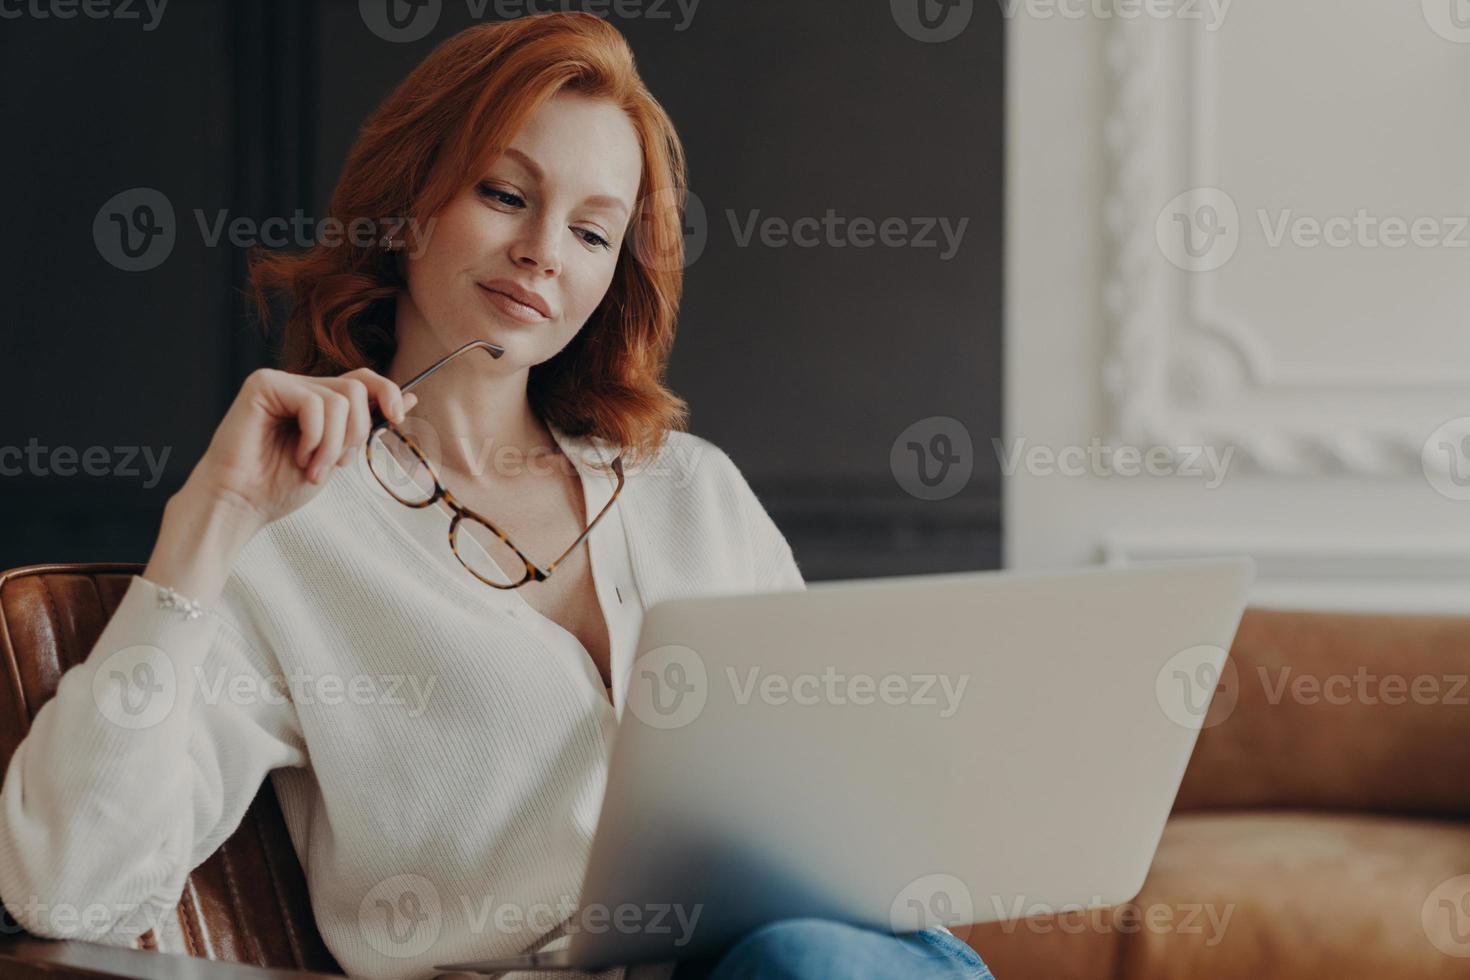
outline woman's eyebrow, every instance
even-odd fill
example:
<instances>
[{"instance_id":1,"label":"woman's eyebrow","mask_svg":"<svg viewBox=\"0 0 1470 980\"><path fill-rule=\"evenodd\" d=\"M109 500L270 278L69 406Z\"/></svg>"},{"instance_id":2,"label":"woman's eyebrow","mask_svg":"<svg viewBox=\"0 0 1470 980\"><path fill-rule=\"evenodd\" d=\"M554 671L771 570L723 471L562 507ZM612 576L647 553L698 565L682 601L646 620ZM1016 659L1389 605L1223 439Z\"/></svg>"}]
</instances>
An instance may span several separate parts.
<instances>
[{"instance_id":1,"label":"woman's eyebrow","mask_svg":"<svg viewBox=\"0 0 1470 980\"><path fill-rule=\"evenodd\" d=\"M522 152L514 148L507 148L504 152L505 156L510 158L519 164L538 182L544 181L545 177L543 169L533 160ZM625 214L629 212L628 205L616 196L604 194L592 195L585 199L584 203L595 206L610 208Z\"/></svg>"}]
</instances>

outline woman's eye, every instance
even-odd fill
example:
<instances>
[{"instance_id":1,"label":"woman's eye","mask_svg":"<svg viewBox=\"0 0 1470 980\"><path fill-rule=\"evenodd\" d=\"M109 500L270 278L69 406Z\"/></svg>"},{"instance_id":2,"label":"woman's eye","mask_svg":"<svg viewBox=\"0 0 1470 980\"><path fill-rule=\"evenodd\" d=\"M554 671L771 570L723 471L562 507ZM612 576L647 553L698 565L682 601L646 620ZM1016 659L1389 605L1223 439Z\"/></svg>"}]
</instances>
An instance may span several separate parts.
<instances>
[{"instance_id":1,"label":"woman's eye","mask_svg":"<svg viewBox=\"0 0 1470 980\"><path fill-rule=\"evenodd\" d=\"M610 243L607 239L592 231L585 229L576 229L577 232L587 244L604 249L610 249Z\"/></svg>"},{"instance_id":2,"label":"woman's eye","mask_svg":"<svg viewBox=\"0 0 1470 980\"><path fill-rule=\"evenodd\" d=\"M478 187L481 195L511 207L518 207L524 204L523 199L511 192L503 190L492 185L483 183Z\"/></svg>"}]
</instances>

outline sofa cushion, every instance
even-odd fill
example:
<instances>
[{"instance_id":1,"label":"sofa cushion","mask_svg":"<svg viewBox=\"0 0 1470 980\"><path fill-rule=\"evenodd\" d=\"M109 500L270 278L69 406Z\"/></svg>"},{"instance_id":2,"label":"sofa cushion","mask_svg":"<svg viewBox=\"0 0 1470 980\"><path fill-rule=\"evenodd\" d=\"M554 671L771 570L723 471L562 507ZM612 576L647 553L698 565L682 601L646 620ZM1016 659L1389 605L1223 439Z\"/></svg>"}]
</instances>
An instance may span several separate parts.
<instances>
[{"instance_id":1,"label":"sofa cushion","mask_svg":"<svg viewBox=\"0 0 1470 980\"><path fill-rule=\"evenodd\" d=\"M1439 887L1459 875L1470 875L1470 823L1371 815L1302 811L1222 811L1172 816L1142 890L1133 902L1108 910L1079 912L957 929L1002 980L1259 980L1264 977L1322 980L1359 977L1470 978L1470 903L1463 902L1465 881L1445 889Z\"/></svg>"},{"instance_id":2,"label":"sofa cushion","mask_svg":"<svg viewBox=\"0 0 1470 980\"><path fill-rule=\"evenodd\" d=\"M1304 980L1351 977L1465 978L1470 975L1470 914L1457 897L1452 908L1439 906L1447 892L1435 890L1451 878L1470 873L1470 823L1361 814L1284 811L1242 811L1176 815L1169 823L1137 904L1146 912L1162 908L1159 919L1176 923L1175 929L1140 929L1124 942L1118 975L1133 980L1209 977L1225 980L1281 976ZM1202 907L1190 931L1182 927L1185 909Z\"/></svg>"}]
</instances>

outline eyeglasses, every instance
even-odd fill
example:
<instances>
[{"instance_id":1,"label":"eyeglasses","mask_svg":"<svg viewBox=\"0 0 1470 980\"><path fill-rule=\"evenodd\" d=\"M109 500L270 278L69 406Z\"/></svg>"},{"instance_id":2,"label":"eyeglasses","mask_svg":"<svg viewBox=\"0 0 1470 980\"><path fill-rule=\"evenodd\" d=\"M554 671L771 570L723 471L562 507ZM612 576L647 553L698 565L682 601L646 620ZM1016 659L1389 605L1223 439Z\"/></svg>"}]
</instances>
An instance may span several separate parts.
<instances>
[{"instance_id":1,"label":"eyeglasses","mask_svg":"<svg viewBox=\"0 0 1470 980\"><path fill-rule=\"evenodd\" d=\"M434 466L413 439L374 409L377 419L365 444L368 466L379 483L396 501L415 509L427 508L442 499L454 513L448 532L450 548L464 567L483 583L499 589L514 589L530 581L543 581L578 548L613 505L625 485L621 453L610 464L618 480L612 496L572 544L560 556L542 568L528 558L497 525L461 504L443 485ZM481 340L469 342L406 382L400 389L405 394L438 370L467 351L482 348L498 359L505 352L503 347Z\"/></svg>"}]
</instances>

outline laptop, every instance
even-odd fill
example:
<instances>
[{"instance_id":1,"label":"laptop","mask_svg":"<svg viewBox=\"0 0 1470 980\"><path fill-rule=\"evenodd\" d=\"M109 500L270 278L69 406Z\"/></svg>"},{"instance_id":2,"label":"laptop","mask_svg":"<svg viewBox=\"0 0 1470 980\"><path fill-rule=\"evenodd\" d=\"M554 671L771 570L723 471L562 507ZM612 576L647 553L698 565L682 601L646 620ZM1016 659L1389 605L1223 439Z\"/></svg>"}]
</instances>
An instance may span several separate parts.
<instances>
[{"instance_id":1,"label":"laptop","mask_svg":"<svg viewBox=\"0 0 1470 980\"><path fill-rule=\"evenodd\" d=\"M706 956L766 922L792 917L824 917L897 934L941 925L960 935L972 924L1124 903L1137 895L1147 874L1246 603L1255 565L1236 559L1159 562L1058 573L974 572L816 583L804 591L667 600L646 611L611 754L605 793L577 911L565 923L562 948L436 968L474 972L608 967Z\"/></svg>"}]
</instances>

